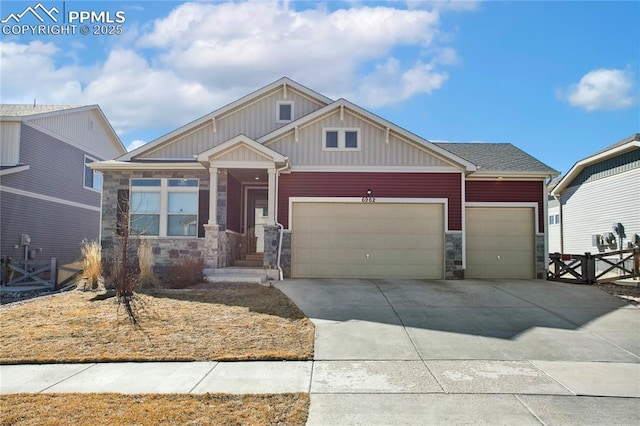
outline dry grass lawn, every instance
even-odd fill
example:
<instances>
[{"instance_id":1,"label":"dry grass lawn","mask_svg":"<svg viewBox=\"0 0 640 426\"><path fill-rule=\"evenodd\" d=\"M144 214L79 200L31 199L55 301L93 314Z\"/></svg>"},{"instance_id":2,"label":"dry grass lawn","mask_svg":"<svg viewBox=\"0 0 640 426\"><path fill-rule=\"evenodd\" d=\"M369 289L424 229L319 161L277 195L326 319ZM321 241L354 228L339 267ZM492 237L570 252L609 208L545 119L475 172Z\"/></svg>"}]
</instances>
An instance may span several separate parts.
<instances>
[{"instance_id":1,"label":"dry grass lawn","mask_svg":"<svg viewBox=\"0 0 640 426\"><path fill-rule=\"evenodd\" d=\"M139 328L133 329L123 308L110 293L72 292L0 307L0 315L3 324L0 328L0 363L106 362L111 361L176 361L239 360L307 360L313 357L314 326L280 290L253 284L222 284L182 290L156 289L138 293Z\"/></svg>"},{"instance_id":2,"label":"dry grass lawn","mask_svg":"<svg viewBox=\"0 0 640 426\"><path fill-rule=\"evenodd\" d=\"M253 395L227 395L215 394L193 395L132 395L110 394L16 394L0 396L0 425L147 425L249 425L305 425L309 403L309 396L305 394Z\"/></svg>"}]
</instances>

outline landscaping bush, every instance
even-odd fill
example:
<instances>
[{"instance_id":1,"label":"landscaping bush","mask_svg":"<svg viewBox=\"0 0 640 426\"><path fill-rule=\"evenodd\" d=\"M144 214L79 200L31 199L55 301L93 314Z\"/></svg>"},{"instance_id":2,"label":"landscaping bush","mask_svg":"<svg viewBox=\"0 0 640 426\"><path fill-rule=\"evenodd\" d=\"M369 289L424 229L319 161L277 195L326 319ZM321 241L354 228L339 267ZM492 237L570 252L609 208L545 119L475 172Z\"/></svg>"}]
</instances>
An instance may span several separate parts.
<instances>
[{"instance_id":1,"label":"landscaping bush","mask_svg":"<svg viewBox=\"0 0 640 426\"><path fill-rule=\"evenodd\" d=\"M172 265L168 268L166 279L166 287L171 288L178 289L190 287L203 282L204 278L203 272L204 266L204 262L200 259L186 257L181 259L176 263Z\"/></svg>"},{"instance_id":2,"label":"landscaping bush","mask_svg":"<svg viewBox=\"0 0 640 426\"><path fill-rule=\"evenodd\" d=\"M81 247L83 270L83 275L86 279L84 289L86 290L88 285L90 289L94 290L98 289L100 281L102 277L102 259L101 247L99 243L95 241L83 241Z\"/></svg>"},{"instance_id":3,"label":"landscaping bush","mask_svg":"<svg viewBox=\"0 0 640 426\"><path fill-rule=\"evenodd\" d=\"M141 288L155 287L158 283L158 280L154 274L153 269L153 256L152 247L149 241L143 239L139 244L137 252L139 268L138 285Z\"/></svg>"}]
</instances>

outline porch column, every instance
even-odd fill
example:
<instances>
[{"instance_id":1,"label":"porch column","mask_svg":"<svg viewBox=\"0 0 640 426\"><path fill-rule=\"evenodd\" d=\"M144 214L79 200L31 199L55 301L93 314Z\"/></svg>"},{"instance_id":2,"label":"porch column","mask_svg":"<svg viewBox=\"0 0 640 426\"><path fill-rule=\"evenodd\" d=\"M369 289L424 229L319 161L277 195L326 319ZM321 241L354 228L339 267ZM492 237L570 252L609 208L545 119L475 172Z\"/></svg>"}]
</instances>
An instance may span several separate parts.
<instances>
[{"instance_id":1,"label":"porch column","mask_svg":"<svg viewBox=\"0 0 640 426\"><path fill-rule=\"evenodd\" d=\"M214 167L210 167L210 188L209 211L209 215L208 224L213 225L217 225L217 202L218 172L218 168Z\"/></svg>"},{"instance_id":2,"label":"porch column","mask_svg":"<svg viewBox=\"0 0 640 426\"><path fill-rule=\"evenodd\" d=\"M276 220L275 216L276 190L275 186L276 182L276 172L275 168L270 168L266 171L268 171L268 209L267 224L271 225L275 224Z\"/></svg>"}]
</instances>

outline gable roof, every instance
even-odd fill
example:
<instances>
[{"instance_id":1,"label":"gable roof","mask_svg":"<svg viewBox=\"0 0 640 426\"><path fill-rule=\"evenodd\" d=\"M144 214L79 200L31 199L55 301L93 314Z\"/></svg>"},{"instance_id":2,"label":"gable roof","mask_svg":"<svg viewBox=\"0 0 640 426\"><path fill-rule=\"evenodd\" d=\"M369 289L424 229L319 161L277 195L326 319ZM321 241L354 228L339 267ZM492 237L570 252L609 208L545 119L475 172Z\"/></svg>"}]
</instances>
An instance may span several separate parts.
<instances>
[{"instance_id":1,"label":"gable roof","mask_svg":"<svg viewBox=\"0 0 640 426\"><path fill-rule=\"evenodd\" d=\"M88 105L43 105L21 104L0 104L0 121L30 121L35 119L64 114L94 110L106 126L108 130L112 135L114 145L120 153L126 153L126 148L113 128L111 124L98 104Z\"/></svg>"},{"instance_id":2,"label":"gable roof","mask_svg":"<svg viewBox=\"0 0 640 426\"><path fill-rule=\"evenodd\" d=\"M429 150L437 154L441 157L463 167L468 171L476 171L476 166L474 163L440 147L423 138L416 135L399 126L368 111L342 98L330 104L303 117L257 139L257 142L266 144L284 134L313 121L331 112L342 108L346 108L376 123L380 126L388 129L398 134L411 141L420 148Z\"/></svg>"},{"instance_id":3,"label":"gable roof","mask_svg":"<svg viewBox=\"0 0 640 426\"><path fill-rule=\"evenodd\" d=\"M294 89L316 100L320 103L328 104L334 101L333 100L310 89L286 77L280 79L220 108L197 119L138 148L118 158L118 160L127 161L148 151L152 150L182 134L190 131L204 124L213 119L253 101L272 91L285 85Z\"/></svg>"},{"instance_id":4,"label":"gable roof","mask_svg":"<svg viewBox=\"0 0 640 426\"><path fill-rule=\"evenodd\" d=\"M636 149L640 149L640 133L635 133L575 163L569 171L551 191L551 195L556 196L560 195L586 167L606 160L632 150Z\"/></svg>"},{"instance_id":5,"label":"gable roof","mask_svg":"<svg viewBox=\"0 0 640 426\"><path fill-rule=\"evenodd\" d=\"M287 158L279 153L253 140L245 135L241 134L229 140L206 151L201 153L197 156L197 160L201 162L207 162L210 158L229 150L245 146L251 150L272 161L281 164L286 162Z\"/></svg>"},{"instance_id":6,"label":"gable roof","mask_svg":"<svg viewBox=\"0 0 640 426\"><path fill-rule=\"evenodd\" d=\"M510 143L463 143L441 142L434 142L434 144L474 163L478 166L478 171L473 175L478 176L486 174L490 175L499 174L509 175L510 174L520 174L550 176L556 176L560 173L553 169Z\"/></svg>"}]
</instances>

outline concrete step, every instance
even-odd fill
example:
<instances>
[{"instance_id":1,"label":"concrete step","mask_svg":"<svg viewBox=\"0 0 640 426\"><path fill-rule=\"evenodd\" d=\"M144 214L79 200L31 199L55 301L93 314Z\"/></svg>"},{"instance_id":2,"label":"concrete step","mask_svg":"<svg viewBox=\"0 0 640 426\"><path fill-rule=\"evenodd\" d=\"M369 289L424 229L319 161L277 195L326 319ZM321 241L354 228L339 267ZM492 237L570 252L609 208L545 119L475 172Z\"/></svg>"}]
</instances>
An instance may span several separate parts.
<instances>
[{"instance_id":1,"label":"concrete step","mask_svg":"<svg viewBox=\"0 0 640 426\"><path fill-rule=\"evenodd\" d=\"M225 268L208 268L204 270L205 280L212 283L255 283L262 284L267 281L267 273L264 268L260 267L256 268L244 267L227 267Z\"/></svg>"},{"instance_id":2,"label":"concrete step","mask_svg":"<svg viewBox=\"0 0 640 426\"><path fill-rule=\"evenodd\" d=\"M235 260L234 263L234 267L252 267L261 268L263 265L263 261L262 259L256 260L251 260L247 259L245 260Z\"/></svg>"}]
</instances>

